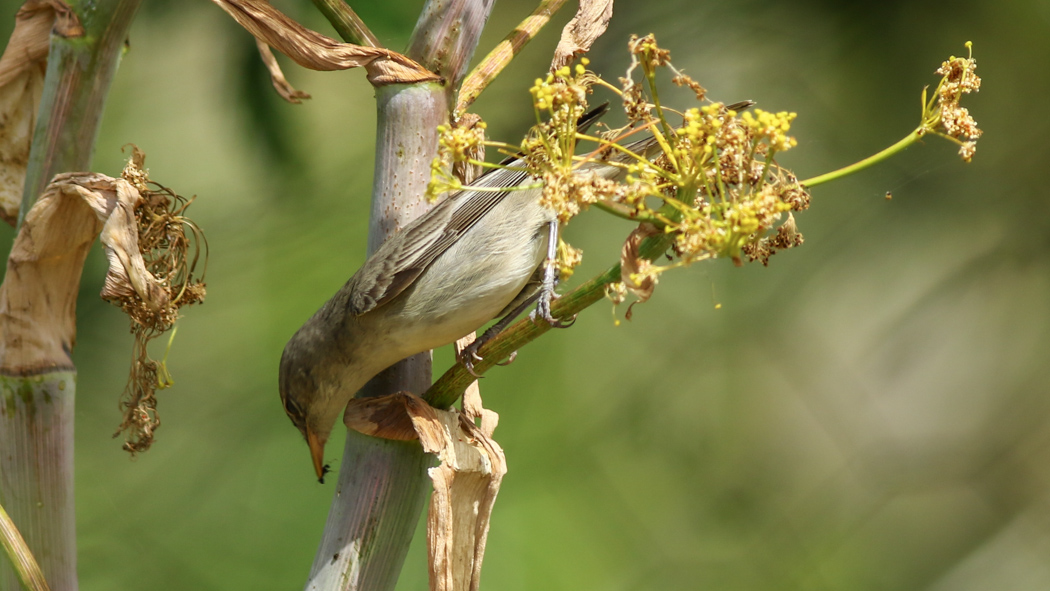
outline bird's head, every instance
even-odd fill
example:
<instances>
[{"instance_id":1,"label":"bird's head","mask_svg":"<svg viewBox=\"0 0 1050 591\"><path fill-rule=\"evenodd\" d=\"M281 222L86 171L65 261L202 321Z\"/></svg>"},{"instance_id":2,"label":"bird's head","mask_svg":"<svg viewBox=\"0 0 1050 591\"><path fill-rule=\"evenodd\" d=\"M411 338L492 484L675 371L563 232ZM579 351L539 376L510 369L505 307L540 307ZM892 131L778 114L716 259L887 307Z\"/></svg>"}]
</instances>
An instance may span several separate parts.
<instances>
[{"instance_id":1,"label":"bird's head","mask_svg":"<svg viewBox=\"0 0 1050 591\"><path fill-rule=\"evenodd\" d=\"M329 468L324 463L324 449L336 419L343 409L325 390L326 386L318 374L318 367L307 351L298 346L297 340L293 338L286 347L282 356L279 374L279 389L283 406L292 423L302 433L308 444L312 460L318 479L321 483Z\"/></svg>"}]
</instances>

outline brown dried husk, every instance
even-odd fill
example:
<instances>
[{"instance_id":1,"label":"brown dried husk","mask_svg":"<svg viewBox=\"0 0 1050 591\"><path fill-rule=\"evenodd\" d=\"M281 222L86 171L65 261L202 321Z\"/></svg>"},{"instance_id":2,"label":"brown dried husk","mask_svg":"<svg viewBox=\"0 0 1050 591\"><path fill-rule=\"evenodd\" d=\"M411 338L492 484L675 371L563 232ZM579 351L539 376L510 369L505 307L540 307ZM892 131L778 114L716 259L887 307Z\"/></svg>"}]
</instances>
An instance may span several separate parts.
<instances>
[{"instance_id":1,"label":"brown dried husk","mask_svg":"<svg viewBox=\"0 0 1050 591\"><path fill-rule=\"evenodd\" d=\"M269 46L263 41L256 39L256 43L261 59L271 76L271 81L275 89L282 98L288 102L294 104L301 104L302 100L311 98L311 94L295 89L285 77L278 63Z\"/></svg>"},{"instance_id":2,"label":"brown dried husk","mask_svg":"<svg viewBox=\"0 0 1050 591\"><path fill-rule=\"evenodd\" d=\"M659 234L660 230L650 223L642 223L630 233L621 250L621 281L629 292L638 298L628 306L625 318L629 321L633 314L633 305L640 303L645 303L651 296L655 288L656 280L652 275L636 280L635 276L641 269L643 263L646 259L640 256L640 245L644 239Z\"/></svg>"},{"instance_id":3,"label":"brown dried husk","mask_svg":"<svg viewBox=\"0 0 1050 591\"><path fill-rule=\"evenodd\" d=\"M570 63L576 57L588 51L594 42L606 31L613 12L613 0L581 0L577 13L564 27L550 67L552 72Z\"/></svg>"}]
</instances>

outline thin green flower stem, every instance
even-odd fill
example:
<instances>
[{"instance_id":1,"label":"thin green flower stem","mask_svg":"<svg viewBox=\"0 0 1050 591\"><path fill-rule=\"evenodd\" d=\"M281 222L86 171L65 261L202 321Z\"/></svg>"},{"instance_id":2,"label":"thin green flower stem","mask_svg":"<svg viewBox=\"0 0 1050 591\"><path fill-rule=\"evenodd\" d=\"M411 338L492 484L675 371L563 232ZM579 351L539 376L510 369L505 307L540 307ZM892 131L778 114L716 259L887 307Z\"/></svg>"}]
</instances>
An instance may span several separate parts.
<instances>
[{"instance_id":1,"label":"thin green flower stem","mask_svg":"<svg viewBox=\"0 0 1050 591\"><path fill-rule=\"evenodd\" d=\"M771 148L766 155L763 170L758 182L754 190L755 194L763 191L767 176L767 175L773 163L773 158L775 154L776 150Z\"/></svg>"},{"instance_id":2,"label":"thin green flower stem","mask_svg":"<svg viewBox=\"0 0 1050 591\"><path fill-rule=\"evenodd\" d=\"M615 216L629 221L640 222L647 222L661 227L666 225L665 221L653 216L622 207L618 203L601 201L594 203L594 207Z\"/></svg>"},{"instance_id":3,"label":"thin green flower stem","mask_svg":"<svg viewBox=\"0 0 1050 591\"><path fill-rule=\"evenodd\" d=\"M651 165L651 162L646 158L627 149L618 143L609 141L595 136L577 133L577 138L588 141L594 142L603 147L608 147L616 150L636 160L643 165ZM654 130L654 136L660 144L665 153L677 169L677 164L670 153L670 147L663 141L663 137L659 134L658 130ZM669 182L678 183L677 177L658 167L652 167L654 171ZM588 156L574 157L581 162L586 162L592 157ZM616 166L619 164L612 162L607 162L612 166Z\"/></svg>"},{"instance_id":4,"label":"thin green flower stem","mask_svg":"<svg viewBox=\"0 0 1050 591\"><path fill-rule=\"evenodd\" d=\"M812 187L847 176L876 164L902 151L917 141L924 133L925 127L921 126L894 144L877 153L851 165L808 179L799 182L806 187Z\"/></svg>"},{"instance_id":5,"label":"thin green flower stem","mask_svg":"<svg viewBox=\"0 0 1050 591\"><path fill-rule=\"evenodd\" d=\"M480 375L528 343L534 340L552 328L547 322L526 317L512 325L481 347L478 353L483 359L474 365L474 372ZM555 300L551 307L551 314L557 318L570 318L604 298L606 286L621 280L621 266L617 263L605 272ZM448 369L424 394L423 398L435 408L449 408L457 401L464 391L476 379L460 362ZM661 234L644 239L639 250L640 256L650 260L658 257L670 247L672 240L671 234Z\"/></svg>"},{"instance_id":6,"label":"thin green flower stem","mask_svg":"<svg viewBox=\"0 0 1050 591\"><path fill-rule=\"evenodd\" d=\"M511 191L536 189L544 187L542 181L527 185L519 185L512 187L490 187L480 186L450 185L449 192L467 190L472 192L495 193L503 193Z\"/></svg>"},{"instance_id":7,"label":"thin green flower stem","mask_svg":"<svg viewBox=\"0 0 1050 591\"><path fill-rule=\"evenodd\" d=\"M670 125L666 120L663 109L661 105L656 84L656 70L650 66L650 61L647 60L641 64L646 78L657 114L666 135L669 137L673 135L672 129ZM670 151L666 152L670 155ZM661 141L661 144L665 143Z\"/></svg>"},{"instance_id":8,"label":"thin green flower stem","mask_svg":"<svg viewBox=\"0 0 1050 591\"><path fill-rule=\"evenodd\" d=\"M363 46L379 48L383 46L368 27L344 0L312 0L314 4L330 23L339 35L345 42Z\"/></svg>"},{"instance_id":9,"label":"thin green flower stem","mask_svg":"<svg viewBox=\"0 0 1050 591\"><path fill-rule=\"evenodd\" d=\"M623 98L623 93L622 89L612 85L603 79L598 76L595 80L595 84L603 87L611 91L617 95Z\"/></svg>"}]
</instances>

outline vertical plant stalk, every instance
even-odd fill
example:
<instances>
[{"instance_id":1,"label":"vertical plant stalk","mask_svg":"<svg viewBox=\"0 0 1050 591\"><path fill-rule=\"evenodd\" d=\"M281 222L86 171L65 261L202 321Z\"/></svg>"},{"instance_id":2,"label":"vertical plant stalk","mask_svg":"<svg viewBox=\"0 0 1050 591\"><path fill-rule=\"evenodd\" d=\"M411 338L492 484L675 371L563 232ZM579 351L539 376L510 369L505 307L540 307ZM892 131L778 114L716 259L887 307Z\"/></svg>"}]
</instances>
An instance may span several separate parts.
<instances>
[{"instance_id":1,"label":"vertical plant stalk","mask_svg":"<svg viewBox=\"0 0 1050 591\"><path fill-rule=\"evenodd\" d=\"M3 392L3 409L0 413L0 449L4 450L4 459L0 468L0 484L4 506L9 508L11 520L20 530L30 551L36 556L45 580L56 590L76 589L75 503L72 483L73 469L73 426L76 371L71 369L66 371L54 371L31 377L0 376ZM0 574L0 589L21 589L20 577L12 564L5 559Z\"/></svg>"},{"instance_id":2,"label":"vertical plant stalk","mask_svg":"<svg viewBox=\"0 0 1050 591\"><path fill-rule=\"evenodd\" d=\"M43 227L12 250L4 283L0 290L0 385L4 391L0 418L0 500L27 542L53 590L77 590L73 455L73 425L76 372L69 355L75 340L75 306L84 259L98 230L72 221L94 217L90 212L85 216L59 216L56 224ZM23 233L29 226L22 223L42 190L56 173L72 170L88 170L106 95L130 24L140 0L69 1L84 29L84 37L64 38L53 34L46 77L29 160L19 222ZM18 589L20 583L9 562L0 560L0 589Z\"/></svg>"},{"instance_id":3,"label":"vertical plant stalk","mask_svg":"<svg viewBox=\"0 0 1050 591\"><path fill-rule=\"evenodd\" d=\"M441 75L446 81L446 90L450 96L458 91L495 0L429 0L421 13L410 41L407 55L432 71Z\"/></svg>"},{"instance_id":4,"label":"vertical plant stalk","mask_svg":"<svg viewBox=\"0 0 1050 591\"><path fill-rule=\"evenodd\" d=\"M432 457L424 452L418 442L403 442L370 437L349 429L335 493L320 547L313 564L307 590L394 589L429 489L426 471L433 463ZM437 145L436 126L448 120L444 89L437 84L384 86L377 89L378 114L377 153L368 250L373 253L387 236L426 211L429 205L421 198L429 178L429 166ZM429 351L404 360L370 380L360 395L379 396L399 391L422 392L430 386L431 358Z\"/></svg>"},{"instance_id":5,"label":"vertical plant stalk","mask_svg":"<svg viewBox=\"0 0 1050 591\"><path fill-rule=\"evenodd\" d=\"M437 125L448 123L454 92L463 76L492 6L492 0L430 0L425 6L413 34L407 55L443 77L445 84L425 83L412 85L396 84L377 88L378 117L375 173L368 250L373 252L387 236L430 208L424 197L431 164L437 149ZM407 443L369 437L351 430L348 434L336 490L324 532L306 590L393 590L430 487L426 471L434 459L423 452L418 442ZM374 378L362 391L363 396L376 396L406 390L419 394L428 388L431 378L430 352L401 361Z\"/></svg>"}]
</instances>

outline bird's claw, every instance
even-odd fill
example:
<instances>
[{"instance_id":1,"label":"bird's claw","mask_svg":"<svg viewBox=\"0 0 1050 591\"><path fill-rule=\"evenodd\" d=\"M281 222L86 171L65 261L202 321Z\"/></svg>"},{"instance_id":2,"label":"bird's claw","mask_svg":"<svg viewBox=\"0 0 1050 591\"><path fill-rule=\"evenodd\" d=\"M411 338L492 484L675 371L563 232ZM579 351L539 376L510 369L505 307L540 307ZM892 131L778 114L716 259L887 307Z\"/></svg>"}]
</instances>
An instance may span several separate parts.
<instances>
[{"instance_id":1,"label":"bird's claw","mask_svg":"<svg viewBox=\"0 0 1050 591\"><path fill-rule=\"evenodd\" d=\"M474 363L484 359L477 352L481 345L486 341L481 339L477 339L461 351L459 355L459 360L467 371L475 378L481 378L482 376L474 371ZM517 351L513 351L507 359L496 363L496 365L504 366L508 365L514 361L517 355Z\"/></svg>"},{"instance_id":2,"label":"bird's claw","mask_svg":"<svg viewBox=\"0 0 1050 591\"><path fill-rule=\"evenodd\" d=\"M483 377L474 371L474 365L475 361L481 361L484 359L476 352L484 342L479 339L474 341L468 345L460 352L459 357L462 364L469 373L476 378Z\"/></svg>"},{"instance_id":3,"label":"bird's claw","mask_svg":"<svg viewBox=\"0 0 1050 591\"><path fill-rule=\"evenodd\" d=\"M534 322L537 318L541 318L554 328L567 328L571 326L575 323L578 316L574 315L566 320L553 317L550 306L551 302L559 298L558 294L551 292L550 297L540 297L534 310L529 316Z\"/></svg>"}]
</instances>

